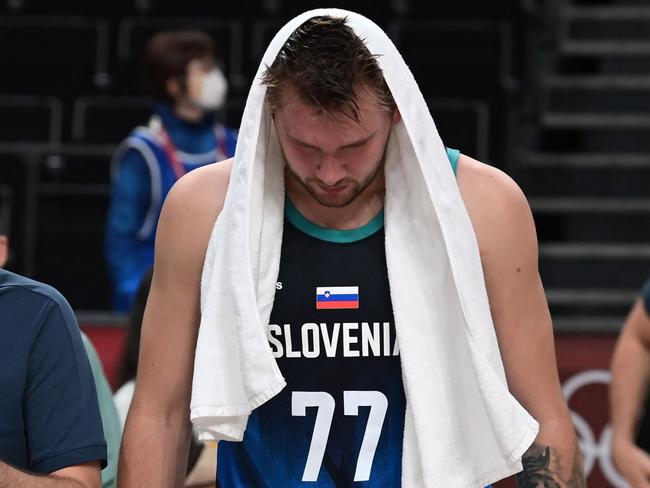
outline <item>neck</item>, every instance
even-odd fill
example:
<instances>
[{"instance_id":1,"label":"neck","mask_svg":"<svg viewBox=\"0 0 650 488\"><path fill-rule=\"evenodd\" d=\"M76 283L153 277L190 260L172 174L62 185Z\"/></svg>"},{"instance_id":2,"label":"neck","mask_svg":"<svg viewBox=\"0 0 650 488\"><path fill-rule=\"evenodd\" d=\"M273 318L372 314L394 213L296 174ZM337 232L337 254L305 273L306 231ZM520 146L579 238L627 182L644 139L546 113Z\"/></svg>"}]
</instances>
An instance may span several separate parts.
<instances>
[{"instance_id":1,"label":"neck","mask_svg":"<svg viewBox=\"0 0 650 488\"><path fill-rule=\"evenodd\" d=\"M301 215L311 222L322 227L341 230L349 230L358 228L368 223L380 212L384 205L385 183L383 168L381 168L373 180L354 200L344 207L327 207L322 205L311 196L293 174L285 170L286 193Z\"/></svg>"},{"instance_id":2,"label":"neck","mask_svg":"<svg viewBox=\"0 0 650 488\"><path fill-rule=\"evenodd\" d=\"M190 102L185 100L180 100L175 103L173 107L173 111L176 116L182 120L189 122L197 123L204 117L205 113L201 108L197 107Z\"/></svg>"}]
</instances>

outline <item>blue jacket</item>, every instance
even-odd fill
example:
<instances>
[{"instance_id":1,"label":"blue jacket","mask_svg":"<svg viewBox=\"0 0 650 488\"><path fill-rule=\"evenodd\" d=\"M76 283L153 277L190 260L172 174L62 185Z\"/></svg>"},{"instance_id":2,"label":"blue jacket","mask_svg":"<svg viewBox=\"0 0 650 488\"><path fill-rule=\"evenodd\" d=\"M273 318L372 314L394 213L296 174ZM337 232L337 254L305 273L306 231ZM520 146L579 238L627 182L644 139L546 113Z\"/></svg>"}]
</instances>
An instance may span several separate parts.
<instances>
[{"instance_id":1,"label":"blue jacket","mask_svg":"<svg viewBox=\"0 0 650 488\"><path fill-rule=\"evenodd\" d=\"M128 311L143 276L153 266L155 234L164 199L178 178L164 141L164 132L169 136L178 161L182 164L184 172L234 156L237 132L215 123L214 117L209 115L197 123L186 122L176 117L169 105L161 104L156 107L154 115L147 127L138 127L123 141L113 158L112 167L113 186L107 221L105 251L109 272L113 281L113 302L115 311Z\"/></svg>"}]
</instances>

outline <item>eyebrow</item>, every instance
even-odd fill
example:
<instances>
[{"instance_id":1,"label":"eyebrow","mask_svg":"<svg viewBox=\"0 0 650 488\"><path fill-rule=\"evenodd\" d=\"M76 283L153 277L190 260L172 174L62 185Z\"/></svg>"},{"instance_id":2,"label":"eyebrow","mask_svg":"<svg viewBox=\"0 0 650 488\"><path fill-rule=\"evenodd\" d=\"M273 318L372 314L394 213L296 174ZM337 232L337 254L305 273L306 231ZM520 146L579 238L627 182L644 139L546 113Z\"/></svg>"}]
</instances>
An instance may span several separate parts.
<instances>
[{"instance_id":1,"label":"eyebrow","mask_svg":"<svg viewBox=\"0 0 650 488\"><path fill-rule=\"evenodd\" d=\"M366 137L361 139L339 147L336 150L358 147L364 144L369 141L378 132L376 131ZM314 149L320 149L319 147L309 144L286 133L287 137L297 144L307 148Z\"/></svg>"}]
</instances>

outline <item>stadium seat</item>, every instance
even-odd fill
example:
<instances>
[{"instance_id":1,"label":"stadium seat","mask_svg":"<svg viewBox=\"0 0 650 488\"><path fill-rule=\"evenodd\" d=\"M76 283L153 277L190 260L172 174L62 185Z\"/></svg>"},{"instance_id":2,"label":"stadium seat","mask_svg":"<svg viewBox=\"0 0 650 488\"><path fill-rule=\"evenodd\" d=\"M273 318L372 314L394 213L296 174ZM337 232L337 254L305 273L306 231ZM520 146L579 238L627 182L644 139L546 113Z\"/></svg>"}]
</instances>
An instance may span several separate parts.
<instances>
[{"instance_id":1,"label":"stadium seat","mask_svg":"<svg viewBox=\"0 0 650 488\"><path fill-rule=\"evenodd\" d=\"M110 160L112 151L109 146L62 146L59 151L40 154L35 195L35 213L26 226L33 226L34 242L32 275L37 279L53 285L66 295L75 309L110 309L110 284L104 260L103 248L104 230L110 191Z\"/></svg>"},{"instance_id":2,"label":"stadium seat","mask_svg":"<svg viewBox=\"0 0 650 488\"><path fill-rule=\"evenodd\" d=\"M136 7L143 11L156 16L167 16L176 15L187 16L188 14L195 15L205 15L210 17L229 18L245 18L259 11L262 0L246 0L235 2L207 2L203 0L192 0L180 2L173 0L136 0Z\"/></svg>"},{"instance_id":3,"label":"stadium seat","mask_svg":"<svg viewBox=\"0 0 650 488\"><path fill-rule=\"evenodd\" d=\"M464 153L479 159L486 159L488 155L489 129L489 107L481 101L456 99L427 99L426 101L445 146L461 150Z\"/></svg>"},{"instance_id":4,"label":"stadium seat","mask_svg":"<svg viewBox=\"0 0 650 488\"><path fill-rule=\"evenodd\" d=\"M154 106L154 101L148 97L140 96L91 96L78 98L74 104L72 124L72 138L74 142L97 144L119 144L135 127L147 125ZM226 106L217 115L218 119L223 121L227 126L235 129L239 127L245 102L244 97L232 96L227 99Z\"/></svg>"},{"instance_id":5,"label":"stadium seat","mask_svg":"<svg viewBox=\"0 0 650 488\"><path fill-rule=\"evenodd\" d=\"M247 72L250 73L250 80L254 76L268 45L280 28L284 25L285 21L278 18L270 19L259 19L254 22L251 34L250 50L247 62Z\"/></svg>"},{"instance_id":6,"label":"stadium seat","mask_svg":"<svg viewBox=\"0 0 650 488\"><path fill-rule=\"evenodd\" d=\"M113 152L113 146L82 146L80 151L75 151L73 146L64 146L65 150L45 155L41 158L38 170L38 180L40 184L85 185L90 186L107 185L111 182L110 165Z\"/></svg>"},{"instance_id":7,"label":"stadium seat","mask_svg":"<svg viewBox=\"0 0 650 488\"><path fill-rule=\"evenodd\" d=\"M519 0L500 0L496 2L487 2L483 0L439 0L431 1L409 0L390 0L391 8L395 13L415 18L422 17L434 19L448 18L453 19L479 19L508 20L517 15L520 5Z\"/></svg>"},{"instance_id":8,"label":"stadium seat","mask_svg":"<svg viewBox=\"0 0 650 488\"><path fill-rule=\"evenodd\" d=\"M61 101L52 97L46 97L11 95L0 95L0 112L2 116L0 120L0 142L42 142L57 143L61 141L61 137L63 118L63 106Z\"/></svg>"},{"instance_id":9,"label":"stadium seat","mask_svg":"<svg viewBox=\"0 0 650 488\"><path fill-rule=\"evenodd\" d=\"M139 125L146 125L151 113L154 102L149 97L133 96L89 96L78 98L74 103L72 123L72 140L76 142L91 143L119 143L135 127Z\"/></svg>"},{"instance_id":10,"label":"stadium seat","mask_svg":"<svg viewBox=\"0 0 650 488\"><path fill-rule=\"evenodd\" d=\"M134 13L136 4L139 0L95 0L91 2L84 0L58 0L54 2L50 0L6 0L6 11L11 14L46 15L73 15L96 16L104 17L129 15Z\"/></svg>"},{"instance_id":11,"label":"stadium seat","mask_svg":"<svg viewBox=\"0 0 650 488\"><path fill-rule=\"evenodd\" d=\"M399 19L391 23L389 34L400 50L412 71L424 96L434 98L461 98L467 100L480 100L488 105L490 113L490 133L489 156L500 165L507 154L511 99L517 85L512 75L512 44L509 24L505 22L479 21L435 21Z\"/></svg>"},{"instance_id":12,"label":"stadium seat","mask_svg":"<svg viewBox=\"0 0 650 488\"><path fill-rule=\"evenodd\" d=\"M510 81L512 48L510 30L507 23L499 22L467 21L436 21L399 19L391 23L389 34L404 56L425 96L440 97L440 96L485 98L489 99L497 97Z\"/></svg>"},{"instance_id":13,"label":"stadium seat","mask_svg":"<svg viewBox=\"0 0 650 488\"><path fill-rule=\"evenodd\" d=\"M5 93L65 96L91 91L106 87L108 82L107 68L109 36L108 25L105 20L71 16L61 17L37 17L17 16L0 18L0 63L4 68L2 72L2 88Z\"/></svg>"},{"instance_id":14,"label":"stadium seat","mask_svg":"<svg viewBox=\"0 0 650 488\"><path fill-rule=\"evenodd\" d=\"M388 19L389 11L389 0L357 0L353 2L341 0L333 0L324 5L324 2L317 0L262 0L262 7L268 13L277 16L291 18L307 10L324 7L333 8L340 8L354 11L373 19L378 24L383 26Z\"/></svg>"},{"instance_id":15,"label":"stadium seat","mask_svg":"<svg viewBox=\"0 0 650 488\"><path fill-rule=\"evenodd\" d=\"M110 309L110 284L104 258L103 247L105 220L108 207L108 186L95 185L41 184L39 189L36 223L35 278L54 286L66 296L75 309Z\"/></svg>"}]
</instances>

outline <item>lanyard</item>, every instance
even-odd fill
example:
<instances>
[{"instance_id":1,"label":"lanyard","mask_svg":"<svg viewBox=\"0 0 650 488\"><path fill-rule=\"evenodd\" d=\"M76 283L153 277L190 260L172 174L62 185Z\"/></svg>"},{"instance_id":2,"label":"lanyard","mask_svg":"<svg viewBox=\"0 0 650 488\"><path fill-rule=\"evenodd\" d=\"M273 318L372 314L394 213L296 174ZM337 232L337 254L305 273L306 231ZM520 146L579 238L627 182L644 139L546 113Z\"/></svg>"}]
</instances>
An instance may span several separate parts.
<instances>
[{"instance_id":1,"label":"lanyard","mask_svg":"<svg viewBox=\"0 0 650 488\"><path fill-rule=\"evenodd\" d=\"M220 161L229 157L227 142L227 138L225 129L223 125L217 125L215 128L215 135L218 151L221 153L217 155L216 161Z\"/></svg>"},{"instance_id":2,"label":"lanyard","mask_svg":"<svg viewBox=\"0 0 650 488\"><path fill-rule=\"evenodd\" d=\"M176 175L177 179L179 179L186 174L186 170L184 166L178 157L177 152L166 130L161 126L159 133L163 144L163 148L167 156L169 162Z\"/></svg>"},{"instance_id":3,"label":"lanyard","mask_svg":"<svg viewBox=\"0 0 650 488\"><path fill-rule=\"evenodd\" d=\"M169 162L176 175L177 179L179 179L187 173L185 167L178 157L178 154L172 141L166 130L161 125L159 129L159 133L163 146L165 152ZM217 150L217 155L215 162L227 157L227 146L225 130L222 126L217 126L215 129L215 135Z\"/></svg>"}]
</instances>

